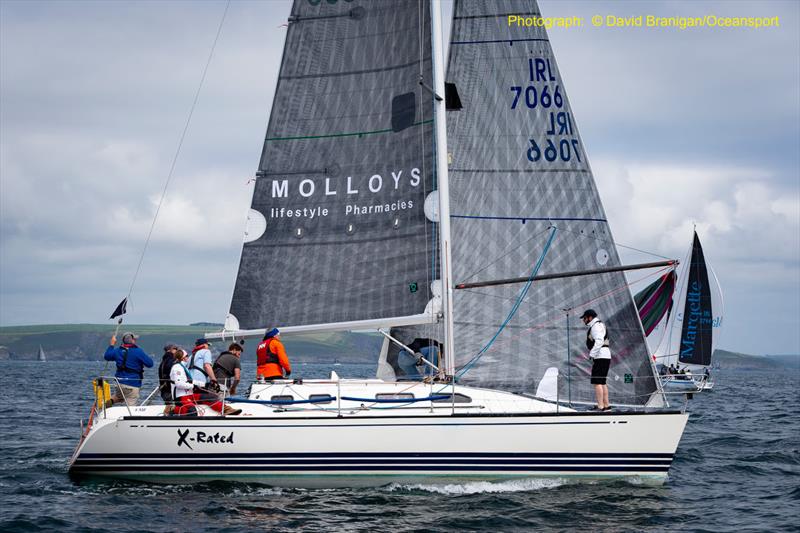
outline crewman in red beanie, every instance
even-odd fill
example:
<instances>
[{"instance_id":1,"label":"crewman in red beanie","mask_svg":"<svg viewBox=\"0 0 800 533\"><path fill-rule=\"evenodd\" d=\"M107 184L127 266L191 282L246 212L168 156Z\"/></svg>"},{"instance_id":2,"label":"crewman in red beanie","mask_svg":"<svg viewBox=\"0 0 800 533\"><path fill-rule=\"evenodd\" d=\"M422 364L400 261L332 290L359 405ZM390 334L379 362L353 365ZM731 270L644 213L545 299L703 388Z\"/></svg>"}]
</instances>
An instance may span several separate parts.
<instances>
[{"instance_id":1,"label":"crewman in red beanie","mask_svg":"<svg viewBox=\"0 0 800 533\"><path fill-rule=\"evenodd\" d=\"M284 377L288 377L291 373L291 366L284 347L280 339L280 331L276 328L274 328L266 333L262 341L257 348L257 377L269 380L280 379Z\"/></svg>"}]
</instances>

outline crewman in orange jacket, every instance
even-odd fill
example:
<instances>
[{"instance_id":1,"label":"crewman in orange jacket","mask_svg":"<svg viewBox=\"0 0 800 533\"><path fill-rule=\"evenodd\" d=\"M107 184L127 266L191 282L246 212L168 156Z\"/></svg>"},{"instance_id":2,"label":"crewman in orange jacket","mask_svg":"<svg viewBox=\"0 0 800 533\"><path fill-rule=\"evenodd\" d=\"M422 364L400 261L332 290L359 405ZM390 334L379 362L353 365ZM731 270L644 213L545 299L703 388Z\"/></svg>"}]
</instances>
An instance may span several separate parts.
<instances>
[{"instance_id":1,"label":"crewman in orange jacket","mask_svg":"<svg viewBox=\"0 0 800 533\"><path fill-rule=\"evenodd\" d=\"M291 374L291 366L284 347L279 338L281 334L277 328L273 328L265 336L263 340L257 347L257 376L269 380L282 378Z\"/></svg>"}]
</instances>

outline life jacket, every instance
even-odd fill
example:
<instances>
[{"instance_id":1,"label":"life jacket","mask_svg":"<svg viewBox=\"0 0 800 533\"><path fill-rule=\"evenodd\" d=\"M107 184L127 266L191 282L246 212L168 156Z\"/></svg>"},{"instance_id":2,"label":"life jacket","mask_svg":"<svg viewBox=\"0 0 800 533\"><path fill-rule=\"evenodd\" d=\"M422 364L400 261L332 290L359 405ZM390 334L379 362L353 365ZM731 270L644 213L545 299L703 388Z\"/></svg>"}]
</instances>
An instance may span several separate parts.
<instances>
[{"instance_id":1,"label":"life jacket","mask_svg":"<svg viewBox=\"0 0 800 533\"><path fill-rule=\"evenodd\" d=\"M594 340L591 335L591 331L592 327L590 326L587 332L586 347L590 350L594 348ZM608 331L606 327L605 335L602 347L609 347L609 342ZM599 319L597 323L603 323Z\"/></svg>"},{"instance_id":2,"label":"life jacket","mask_svg":"<svg viewBox=\"0 0 800 533\"><path fill-rule=\"evenodd\" d=\"M172 367L176 362L175 357L167 351L162 358L159 368L158 372L159 376L159 383L163 385L170 380L170 372Z\"/></svg>"},{"instance_id":3,"label":"life jacket","mask_svg":"<svg viewBox=\"0 0 800 533\"><path fill-rule=\"evenodd\" d=\"M263 341L257 346L257 366L262 366L268 364L273 364L280 365L279 359L277 354L272 352L271 344L275 337L271 337Z\"/></svg>"},{"instance_id":4,"label":"life jacket","mask_svg":"<svg viewBox=\"0 0 800 533\"><path fill-rule=\"evenodd\" d=\"M196 416L198 413L195 404L194 396L190 394L179 398L179 403L176 404L175 407L170 416ZM182 368L189 384L193 383L191 373L181 362L177 361L175 364L179 364ZM173 398L174 396L174 392L175 382L170 379L172 383Z\"/></svg>"},{"instance_id":5,"label":"life jacket","mask_svg":"<svg viewBox=\"0 0 800 533\"><path fill-rule=\"evenodd\" d=\"M176 360L174 364L176 364L180 365L184 372L187 379L188 383L193 383L191 372L184 366L182 362ZM176 382L170 378L170 382L175 386Z\"/></svg>"},{"instance_id":6,"label":"life jacket","mask_svg":"<svg viewBox=\"0 0 800 533\"><path fill-rule=\"evenodd\" d=\"M199 367L195 365L195 357L197 352L203 349L203 348L197 349L199 348L195 348L192 352L192 355L190 360L190 364L189 368L191 369L195 369L199 370L208 380L209 376L207 372L206 372L204 368Z\"/></svg>"},{"instance_id":7,"label":"life jacket","mask_svg":"<svg viewBox=\"0 0 800 533\"><path fill-rule=\"evenodd\" d=\"M181 362L176 360L174 364L180 365L186 377L189 384L193 384L193 381L191 373ZM169 380L171 384L170 389L170 394L173 400L177 398L175 397L176 387L176 382L172 379L170 374Z\"/></svg>"},{"instance_id":8,"label":"life jacket","mask_svg":"<svg viewBox=\"0 0 800 533\"><path fill-rule=\"evenodd\" d=\"M226 354L234 356L230 351L224 351L218 356L213 365L212 368L215 376L221 376L225 379L233 378L235 374L231 374L227 368L219 364L219 360Z\"/></svg>"},{"instance_id":9,"label":"life jacket","mask_svg":"<svg viewBox=\"0 0 800 533\"><path fill-rule=\"evenodd\" d=\"M117 372L126 372L136 374L140 380L144 379L144 368L134 369L127 366L128 347L135 347L135 345L123 345L119 348L123 351L123 356L121 364L116 362L116 368Z\"/></svg>"}]
</instances>

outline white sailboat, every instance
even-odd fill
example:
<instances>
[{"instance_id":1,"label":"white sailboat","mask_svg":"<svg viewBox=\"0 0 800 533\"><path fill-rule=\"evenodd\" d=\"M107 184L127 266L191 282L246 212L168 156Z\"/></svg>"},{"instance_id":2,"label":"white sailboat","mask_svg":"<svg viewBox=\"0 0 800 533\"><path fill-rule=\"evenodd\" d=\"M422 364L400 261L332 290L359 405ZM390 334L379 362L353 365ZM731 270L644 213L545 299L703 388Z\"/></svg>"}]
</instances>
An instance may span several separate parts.
<instances>
[{"instance_id":1,"label":"white sailboat","mask_svg":"<svg viewBox=\"0 0 800 533\"><path fill-rule=\"evenodd\" d=\"M47 361L45 352L44 351L41 345L39 345L38 351L37 358L39 362L45 362Z\"/></svg>"},{"instance_id":2,"label":"white sailboat","mask_svg":"<svg viewBox=\"0 0 800 533\"><path fill-rule=\"evenodd\" d=\"M724 313L722 291L717 277L706 259L696 230L693 235L692 243L676 275L671 272L638 293L635 298L644 324L649 344L657 365L664 390L671 393L690 393L713 390L714 382L712 372L714 350L718 343L722 328Z\"/></svg>"},{"instance_id":3,"label":"white sailboat","mask_svg":"<svg viewBox=\"0 0 800 533\"><path fill-rule=\"evenodd\" d=\"M385 336L377 379L361 379L285 380L253 383L245 397L225 399L244 413L225 417L201 407L197 416L164 417L161 405L117 406L95 412L70 462L70 474L174 482L232 479L301 487L369 486L393 482L492 481L536 476L589 478L632 477L663 483L687 421L686 413L667 409L651 360L544 28L510 27L507 13L540 16L534 0L455 1L446 87L438 2L415 0L329 2L294 0L280 74L258 172L235 290L224 331L206 336L221 339L259 338L275 325L286 335L323 331L380 330ZM592 399L580 312L589 302L612 328L614 357L609 382L613 412L578 410ZM430 349L415 354L424 381L398 359L420 339L443 348L440 361ZM550 392L544 400L533 393L544 378Z\"/></svg>"}]
</instances>

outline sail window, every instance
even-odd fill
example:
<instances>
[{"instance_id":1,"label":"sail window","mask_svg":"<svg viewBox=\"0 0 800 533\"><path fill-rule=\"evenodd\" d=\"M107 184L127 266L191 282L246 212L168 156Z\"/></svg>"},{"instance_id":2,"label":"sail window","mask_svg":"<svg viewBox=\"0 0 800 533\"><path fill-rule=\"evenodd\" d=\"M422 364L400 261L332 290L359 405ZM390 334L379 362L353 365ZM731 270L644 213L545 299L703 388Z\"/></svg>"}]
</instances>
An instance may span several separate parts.
<instances>
[{"instance_id":1,"label":"sail window","mask_svg":"<svg viewBox=\"0 0 800 533\"><path fill-rule=\"evenodd\" d=\"M331 395L325 394L313 394L309 396L310 403L316 403L320 404L325 403L331 403L332 399Z\"/></svg>"},{"instance_id":2,"label":"sail window","mask_svg":"<svg viewBox=\"0 0 800 533\"><path fill-rule=\"evenodd\" d=\"M457 111L463 108L459 94L456 85L452 83L445 82L445 102L447 111Z\"/></svg>"},{"instance_id":3,"label":"sail window","mask_svg":"<svg viewBox=\"0 0 800 533\"><path fill-rule=\"evenodd\" d=\"M271 397L271 401L281 402L285 401L289 402L290 401L294 401L294 397L291 395L274 395Z\"/></svg>"},{"instance_id":4,"label":"sail window","mask_svg":"<svg viewBox=\"0 0 800 533\"><path fill-rule=\"evenodd\" d=\"M396 95L392 100L391 107L391 127L394 132L398 132L408 128L414 124L416 105L416 95L412 92Z\"/></svg>"},{"instance_id":5,"label":"sail window","mask_svg":"<svg viewBox=\"0 0 800 533\"><path fill-rule=\"evenodd\" d=\"M443 398L432 400L433 403L472 403L472 399L468 396L460 393L456 393L455 395L447 394L435 394L435 396L446 396L446 398Z\"/></svg>"},{"instance_id":6,"label":"sail window","mask_svg":"<svg viewBox=\"0 0 800 533\"><path fill-rule=\"evenodd\" d=\"M351 19L356 20L360 20L365 17L366 11L364 7L358 6L350 10L349 15Z\"/></svg>"},{"instance_id":7,"label":"sail window","mask_svg":"<svg viewBox=\"0 0 800 533\"><path fill-rule=\"evenodd\" d=\"M379 393L375 395L375 399L379 400L396 399L402 400L405 399L414 399L415 397L413 393Z\"/></svg>"}]
</instances>

